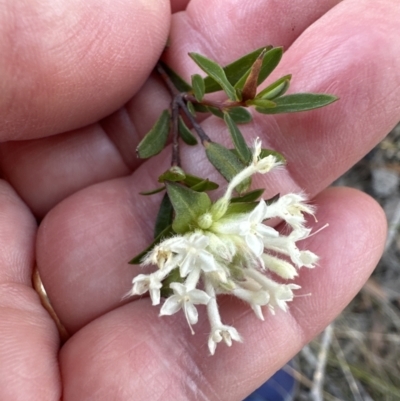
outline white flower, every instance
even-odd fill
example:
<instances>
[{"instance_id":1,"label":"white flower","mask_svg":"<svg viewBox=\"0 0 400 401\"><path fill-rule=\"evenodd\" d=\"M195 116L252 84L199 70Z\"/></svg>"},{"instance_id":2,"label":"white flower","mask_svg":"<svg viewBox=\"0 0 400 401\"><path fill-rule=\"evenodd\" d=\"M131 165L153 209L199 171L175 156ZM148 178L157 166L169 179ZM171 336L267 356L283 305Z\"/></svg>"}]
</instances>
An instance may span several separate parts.
<instances>
[{"instance_id":1,"label":"white flower","mask_svg":"<svg viewBox=\"0 0 400 401\"><path fill-rule=\"evenodd\" d=\"M206 234L209 238L209 243L208 247L209 251L213 254L216 259L225 263L231 263L237 251L236 247L234 243L230 237L226 235L217 235L211 232L207 232Z\"/></svg>"},{"instance_id":2,"label":"white flower","mask_svg":"<svg viewBox=\"0 0 400 401\"><path fill-rule=\"evenodd\" d=\"M160 302L160 290L162 286L162 282L161 281L165 278L165 274L159 274L159 271L148 275L140 274L133 279L132 284L133 282L133 287L129 295L141 295L149 291L153 306L154 305L158 305Z\"/></svg>"},{"instance_id":3,"label":"white flower","mask_svg":"<svg viewBox=\"0 0 400 401\"><path fill-rule=\"evenodd\" d=\"M172 248L180 245L185 243L185 238L180 236L174 236L176 237L169 238L154 247L146 256L141 265L145 265L152 264L157 265L160 269L164 269L166 272L166 274L178 265L182 259L181 255L173 253Z\"/></svg>"},{"instance_id":4,"label":"white flower","mask_svg":"<svg viewBox=\"0 0 400 401\"><path fill-rule=\"evenodd\" d=\"M270 296L268 292L264 290L259 290L253 291L248 289L242 288L237 288L230 292L237 297L249 303L257 317L261 320L265 320L263 314L261 307L267 305L270 299Z\"/></svg>"},{"instance_id":5,"label":"white flower","mask_svg":"<svg viewBox=\"0 0 400 401\"><path fill-rule=\"evenodd\" d=\"M175 282L170 284L170 288L174 290L174 295L170 296L165 302L160 311L160 316L165 315L173 315L181 309L183 309L185 316L193 335L192 325L196 324L198 320L198 313L195 304L207 304L211 297L205 292L201 290L195 289L188 290L186 286L180 283Z\"/></svg>"},{"instance_id":6,"label":"white flower","mask_svg":"<svg viewBox=\"0 0 400 401\"><path fill-rule=\"evenodd\" d=\"M254 145L253 157L252 164L254 166L255 172L262 174L268 173L270 171L274 168L282 165L282 163L278 161L276 157L272 155L268 155L268 156L260 159L260 155L262 150L262 143L260 139L256 138Z\"/></svg>"},{"instance_id":7,"label":"white flower","mask_svg":"<svg viewBox=\"0 0 400 401\"><path fill-rule=\"evenodd\" d=\"M271 271L272 271L281 277L285 279L292 279L298 275L296 268L288 262L277 257L264 253L261 257L263 261L265 267Z\"/></svg>"},{"instance_id":8,"label":"white flower","mask_svg":"<svg viewBox=\"0 0 400 401\"><path fill-rule=\"evenodd\" d=\"M285 312L286 312L288 308L287 303L293 300L294 295L292 290L300 289L301 287L295 284L280 284L276 283L271 280L271 281L275 286L275 288L270 290L270 296L271 294L270 303L267 305L273 314L275 313L274 309L276 305ZM273 285L270 286L273 287Z\"/></svg>"},{"instance_id":9,"label":"white flower","mask_svg":"<svg viewBox=\"0 0 400 401\"><path fill-rule=\"evenodd\" d=\"M305 222L305 218L303 212L314 216L314 209L312 206L305 204L306 198L303 194L297 194L291 193L281 197L275 202L268 206L266 211L265 218L273 218L277 217L282 219L286 221L293 229L299 229L303 228Z\"/></svg>"},{"instance_id":10,"label":"white flower","mask_svg":"<svg viewBox=\"0 0 400 401\"><path fill-rule=\"evenodd\" d=\"M179 255L180 273L182 278L186 277L192 270L199 268L205 272L209 272L219 270L214 257L209 251L206 250L209 243L209 238L198 231L188 236L185 236L183 241L170 245L170 250Z\"/></svg>"},{"instance_id":11,"label":"white flower","mask_svg":"<svg viewBox=\"0 0 400 401\"><path fill-rule=\"evenodd\" d=\"M263 222L267 207L265 201L261 200L254 210L247 214L223 219L213 225L213 229L217 232L227 234L235 234L244 237L247 245L249 247L256 257L260 257L263 252L264 246L264 242L270 238L275 238L279 236L279 233L271 227L264 225Z\"/></svg>"},{"instance_id":12,"label":"white flower","mask_svg":"<svg viewBox=\"0 0 400 401\"><path fill-rule=\"evenodd\" d=\"M230 347L232 344L232 340L240 342L242 341L241 337L237 331L234 327L221 324L222 325L212 327L208 342L208 346L211 354L214 355L216 348L217 344L223 340Z\"/></svg>"},{"instance_id":13,"label":"white flower","mask_svg":"<svg viewBox=\"0 0 400 401\"><path fill-rule=\"evenodd\" d=\"M283 165L274 155L270 155L261 159L259 157L261 153L262 149L262 145L261 140L257 137L254 147L252 163L245 168L232 178L228 185L227 189L222 199L222 200L229 201L232 195L234 188L246 179L257 173L266 174L274 168Z\"/></svg>"},{"instance_id":14,"label":"white flower","mask_svg":"<svg viewBox=\"0 0 400 401\"><path fill-rule=\"evenodd\" d=\"M300 251L296 245L296 241L302 240L308 237L310 233L310 229L293 230L287 237L282 235L276 238L272 238L264 240L264 246L268 249L273 251L279 253L289 256L293 263L299 268L303 266L310 268L313 268L319 259L317 255L316 255L310 251Z\"/></svg>"},{"instance_id":15,"label":"white flower","mask_svg":"<svg viewBox=\"0 0 400 401\"><path fill-rule=\"evenodd\" d=\"M261 273L255 269L248 269L245 274L250 278L256 281L261 285L263 289L269 293L270 299L268 305L270 310L274 315L276 306L286 312L288 307L287 306L287 302L292 301L294 296L293 290L301 288L301 287L295 284L281 284L276 282L265 276Z\"/></svg>"}]
</instances>

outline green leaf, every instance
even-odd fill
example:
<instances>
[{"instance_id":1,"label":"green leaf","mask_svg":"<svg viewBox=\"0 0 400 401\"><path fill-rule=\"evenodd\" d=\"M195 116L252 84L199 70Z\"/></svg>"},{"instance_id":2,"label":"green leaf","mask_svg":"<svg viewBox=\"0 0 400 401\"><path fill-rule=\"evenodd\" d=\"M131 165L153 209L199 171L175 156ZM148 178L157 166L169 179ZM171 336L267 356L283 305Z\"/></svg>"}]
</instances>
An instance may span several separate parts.
<instances>
[{"instance_id":1,"label":"green leaf","mask_svg":"<svg viewBox=\"0 0 400 401\"><path fill-rule=\"evenodd\" d=\"M196 109L193 104L192 102L188 101L186 104L189 111L192 116L196 117Z\"/></svg>"},{"instance_id":2,"label":"green leaf","mask_svg":"<svg viewBox=\"0 0 400 401\"><path fill-rule=\"evenodd\" d=\"M265 199L265 201L267 205L267 206L272 204L279 200L280 196L280 193L277 194L272 197L268 199Z\"/></svg>"},{"instance_id":3,"label":"green leaf","mask_svg":"<svg viewBox=\"0 0 400 401\"><path fill-rule=\"evenodd\" d=\"M234 101L237 100L237 95L235 90L228 80L222 67L213 61L199 54L195 53L189 53L189 56L195 61L197 65L218 83L222 88L230 99Z\"/></svg>"},{"instance_id":4,"label":"green leaf","mask_svg":"<svg viewBox=\"0 0 400 401\"><path fill-rule=\"evenodd\" d=\"M204 96L205 92L205 87L203 78L198 74L194 74L193 76L192 74L192 85L195 97L198 102L201 102Z\"/></svg>"},{"instance_id":5,"label":"green leaf","mask_svg":"<svg viewBox=\"0 0 400 401\"><path fill-rule=\"evenodd\" d=\"M229 81L234 86L238 80L245 74L246 74L262 51L266 48L268 50L272 48L271 46L260 48L246 55L231 63L223 68L226 76ZM206 77L204 81L205 81L205 92L208 93L219 91L223 88L211 77Z\"/></svg>"},{"instance_id":6,"label":"green leaf","mask_svg":"<svg viewBox=\"0 0 400 401\"><path fill-rule=\"evenodd\" d=\"M250 112L244 108L242 107L236 107L232 108L229 108L227 111L230 116L236 124L243 124L248 123L252 121L252 116Z\"/></svg>"},{"instance_id":7,"label":"green leaf","mask_svg":"<svg viewBox=\"0 0 400 401\"><path fill-rule=\"evenodd\" d=\"M212 113L214 115L222 119L224 119L224 114L227 113L231 116L235 123L239 124L246 123L250 122L252 120L252 116L251 115L245 108L241 107L236 107L230 108L225 111L225 113L219 109L215 107L211 106L207 106L208 111Z\"/></svg>"},{"instance_id":8,"label":"green leaf","mask_svg":"<svg viewBox=\"0 0 400 401\"><path fill-rule=\"evenodd\" d=\"M237 197L231 198L230 202L233 203L239 203L252 202L257 201L260 196L264 193L265 189L263 188L259 189L258 189L248 192L242 196L241 197Z\"/></svg>"},{"instance_id":9,"label":"green leaf","mask_svg":"<svg viewBox=\"0 0 400 401\"><path fill-rule=\"evenodd\" d=\"M180 181L184 180L186 176L184 171L180 167L176 166L173 166L158 177L158 182L171 181L175 182L176 181Z\"/></svg>"},{"instance_id":10,"label":"green leaf","mask_svg":"<svg viewBox=\"0 0 400 401\"><path fill-rule=\"evenodd\" d=\"M197 223L197 218L208 210L211 205L211 201L207 194L203 192L197 192L191 189L176 183L166 182L167 191L175 212L175 218L172 225L173 229L176 233L184 233L196 227Z\"/></svg>"},{"instance_id":11,"label":"green leaf","mask_svg":"<svg viewBox=\"0 0 400 401\"><path fill-rule=\"evenodd\" d=\"M261 159L266 157L270 155L272 155L276 157L276 159L284 164L286 164L286 158L281 153L274 150L268 149L264 149L264 147L261 151L260 156L259 156Z\"/></svg>"},{"instance_id":12,"label":"green leaf","mask_svg":"<svg viewBox=\"0 0 400 401\"><path fill-rule=\"evenodd\" d=\"M198 142L194 135L192 134L190 130L187 126L182 118L183 117L179 117L178 127L179 133L183 141L188 145L193 146L197 144Z\"/></svg>"},{"instance_id":13,"label":"green leaf","mask_svg":"<svg viewBox=\"0 0 400 401\"><path fill-rule=\"evenodd\" d=\"M149 252L159 243L163 240L172 236L176 233L172 230L172 226L170 225L162 232L159 235L148 247L138 254L132 259L129 262L129 264L139 264L141 263L144 256Z\"/></svg>"},{"instance_id":14,"label":"green leaf","mask_svg":"<svg viewBox=\"0 0 400 401\"><path fill-rule=\"evenodd\" d=\"M161 186L163 187L160 187L150 191L140 192L140 195L148 196L151 195L158 193L164 190L165 188L165 186Z\"/></svg>"},{"instance_id":15,"label":"green leaf","mask_svg":"<svg viewBox=\"0 0 400 401\"><path fill-rule=\"evenodd\" d=\"M245 103L248 105L255 106L257 111L258 111L258 108L266 109L268 108L272 108L276 107L276 103L270 100L266 99L261 99L255 98L257 99L249 100Z\"/></svg>"},{"instance_id":16,"label":"green leaf","mask_svg":"<svg viewBox=\"0 0 400 401\"><path fill-rule=\"evenodd\" d=\"M179 92L190 92L192 91L192 87L181 77L172 69L166 64L164 62L160 61L160 63L162 67L172 82L173 84Z\"/></svg>"},{"instance_id":17,"label":"green leaf","mask_svg":"<svg viewBox=\"0 0 400 401\"><path fill-rule=\"evenodd\" d=\"M288 89L290 85L291 75L287 75L283 77L282 77L273 83L257 94L256 98L259 99L266 99L271 100L275 98L283 95Z\"/></svg>"},{"instance_id":18,"label":"green leaf","mask_svg":"<svg viewBox=\"0 0 400 401\"><path fill-rule=\"evenodd\" d=\"M227 210L224 216L226 216L234 214L239 214L248 213L255 209L255 207L260 203L258 202L243 202L245 203L239 202L234 202L229 205Z\"/></svg>"},{"instance_id":19,"label":"green leaf","mask_svg":"<svg viewBox=\"0 0 400 401\"><path fill-rule=\"evenodd\" d=\"M160 153L166 144L170 128L170 115L168 110L164 110L161 115L152 128L145 136L139 144L136 150L137 156L140 158L148 158Z\"/></svg>"},{"instance_id":20,"label":"green leaf","mask_svg":"<svg viewBox=\"0 0 400 401\"><path fill-rule=\"evenodd\" d=\"M233 142L238 155L242 162L243 162L247 165L251 161L252 155L251 151L247 145L245 140L242 134L236 124L228 113L225 113L224 120L228 128Z\"/></svg>"},{"instance_id":21,"label":"green leaf","mask_svg":"<svg viewBox=\"0 0 400 401\"><path fill-rule=\"evenodd\" d=\"M207 106L209 112L210 112L214 115L222 119L224 118L224 113L219 109L215 107L211 106Z\"/></svg>"},{"instance_id":22,"label":"green leaf","mask_svg":"<svg viewBox=\"0 0 400 401\"><path fill-rule=\"evenodd\" d=\"M195 191L198 192L205 192L209 190L210 184L209 186L210 182L208 179L206 179L191 187L190 188Z\"/></svg>"},{"instance_id":23,"label":"green leaf","mask_svg":"<svg viewBox=\"0 0 400 401\"><path fill-rule=\"evenodd\" d=\"M246 167L233 152L221 145L217 143L212 142L206 144L205 148L206 154L208 158L211 163L220 173L228 182L236 175ZM251 184L251 179L249 178L244 181L235 188L239 193L243 193L248 189Z\"/></svg>"},{"instance_id":24,"label":"green leaf","mask_svg":"<svg viewBox=\"0 0 400 401\"><path fill-rule=\"evenodd\" d=\"M293 112L305 111L314 109L322 107L327 105L337 100L337 97L330 95L323 94L303 93L298 93L280 97L274 100L276 107L274 108L264 108L256 107L257 111L264 114L273 114Z\"/></svg>"},{"instance_id":25,"label":"green leaf","mask_svg":"<svg viewBox=\"0 0 400 401\"><path fill-rule=\"evenodd\" d=\"M173 209L172 204L169 198L168 193L166 193L163 198L157 215L154 231L154 239L156 239L167 227L171 227L172 222L173 218Z\"/></svg>"},{"instance_id":26,"label":"green leaf","mask_svg":"<svg viewBox=\"0 0 400 401\"><path fill-rule=\"evenodd\" d=\"M162 282L162 288L160 289L160 293L161 297L166 298L174 294L173 290L170 288L170 284L173 283L177 282L179 283L183 283L185 279L181 277L179 270L180 269L173 269L166 277Z\"/></svg>"},{"instance_id":27,"label":"green leaf","mask_svg":"<svg viewBox=\"0 0 400 401\"><path fill-rule=\"evenodd\" d=\"M209 109L205 106L202 104L197 103L193 105L194 108L196 112L207 113L209 112Z\"/></svg>"},{"instance_id":28,"label":"green leaf","mask_svg":"<svg viewBox=\"0 0 400 401\"><path fill-rule=\"evenodd\" d=\"M259 85L267 78L276 67L279 63L282 57L283 51L283 47L275 47L265 53L263 60L262 66L257 81ZM235 85L235 89L242 89L250 72L250 68L247 73L241 77L241 78Z\"/></svg>"},{"instance_id":29,"label":"green leaf","mask_svg":"<svg viewBox=\"0 0 400 401\"><path fill-rule=\"evenodd\" d=\"M200 187L201 188L204 182L208 183L207 184L205 190L206 191L214 190L218 188L220 186L219 185L213 182L203 178L188 174L186 174L186 178L183 181L186 185L194 190L201 192L197 189Z\"/></svg>"}]
</instances>

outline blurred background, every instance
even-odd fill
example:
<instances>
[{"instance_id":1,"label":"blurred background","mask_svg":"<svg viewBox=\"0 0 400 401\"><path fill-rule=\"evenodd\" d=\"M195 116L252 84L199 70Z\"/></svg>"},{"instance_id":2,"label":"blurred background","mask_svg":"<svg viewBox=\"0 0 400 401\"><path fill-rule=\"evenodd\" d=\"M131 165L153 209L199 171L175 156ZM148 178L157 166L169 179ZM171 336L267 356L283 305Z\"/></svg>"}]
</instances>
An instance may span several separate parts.
<instances>
[{"instance_id":1,"label":"blurred background","mask_svg":"<svg viewBox=\"0 0 400 401\"><path fill-rule=\"evenodd\" d=\"M244 401L400 401L400 122L381 143L332 185L354 187L367 193L376 199L385 211L389 228L385 252L373 274L360 292L343 312L319 337L309 344L285 367Z\"/></svg>"}]
</instances>

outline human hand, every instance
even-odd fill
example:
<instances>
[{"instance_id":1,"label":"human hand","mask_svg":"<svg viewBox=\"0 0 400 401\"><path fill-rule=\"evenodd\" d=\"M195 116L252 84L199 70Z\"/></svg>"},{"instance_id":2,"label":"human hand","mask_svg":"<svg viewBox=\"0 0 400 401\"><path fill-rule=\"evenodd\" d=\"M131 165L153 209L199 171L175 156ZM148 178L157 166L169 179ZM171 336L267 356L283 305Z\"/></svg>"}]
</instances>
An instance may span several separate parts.
<instances>
[{"instance_id":1,"label":"human hand","mask_svg":"<svg viewBox=\"0 0 400 401\"><path fill-rule=\"evenodd\" d=\"M316 195L371 148L399 120L399 51L395 38L399 11L393 1L377 4L347 1L330 10L336 2L308 0L297 6L281 3L273 9L270 3L255 1L245 8L237 1L191 1L187 11L173 17L168 63L187 78L195 68L186 55L187 51L197 51L224 63L265 44L284 45L287 51L273 78L290 72L294 75L293 90L332 93L340 97L340 101L324 109L285 116L256 116L254 124L242 129L250 137L261 136L264 143L285 154L289 162L287 170L258 179L270 195L303 189L318 207L318 219L331 226L306 242L305 247L321 256L320 266L313 271L302 271L298 281L305 296L295 298L288 313L259 322L245 306L226 298L221 309L226 322L233 321L245 340L244 344L235 344L231 349L219 347L214 357L208 357L206 345L207 329L205 319L196 324L196 336L191 336L181 315L161 319L146 298L121 306L121 300L137 270L125 263L148 243L159 198L142 198L138 192L152 187L158 174L169 165L169 155L162 153L156 164L151 160L142 164L135 159L134 149L157 115L168 103L168 94L156 77L150 78L127 106L98 124L80 128L108 114L138 89L166 38L166 25L157 36L143 35L143 48L116 50L113 79L103 80L111 66L92 68L89 60L85 71L96 75L86 82L79 96L70 87L52 113L36 110L36 136L45 136L74 128L73 132L22 143L6 143L1 146L3 173L38 216L44 215L58 201L67 198L47 214L38 233L36 258L44 284L56 311L73 337L61 348L59 360L63 385L63 400L218 399L239 400L264 381L328 324L354 296L375 266L383 247L385 227L384 217L378 206L368 197L353 190L332 189ZM51 321L42 309L29 285L34 256L34 222L32 216L8 186L4 183L1 200L3 214L8 217L2 226L2 237L7 238L2 256L3 297L1 327L5 339L0 347L0 359L12 355L12 365L2 362L0 394L5 399L57 400L61 393L61 381L57 367L58 338ZM189 149L183 156L184 164L212 174L204 159ZM145 47L155 49L134 78L129 72L138 54L145 56ZM219 137L222 126L212 117L202 123L211 137ZM25 107L16 110L16 122L24 116ZM165 10L161 10L156 21L162 23ZM29 138L29 125L22 137ZM111 42L112 34L103 40Z\"/></svg>"}]
</instances>

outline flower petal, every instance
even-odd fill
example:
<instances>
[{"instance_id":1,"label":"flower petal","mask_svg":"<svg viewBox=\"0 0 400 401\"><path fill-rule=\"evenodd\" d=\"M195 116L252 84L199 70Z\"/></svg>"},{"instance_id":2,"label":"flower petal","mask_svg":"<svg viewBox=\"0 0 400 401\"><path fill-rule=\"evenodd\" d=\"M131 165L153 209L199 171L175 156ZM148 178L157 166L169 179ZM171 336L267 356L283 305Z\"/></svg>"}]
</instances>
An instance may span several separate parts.
<instances>
[{"instance_id":1,"label":"flower petal","mask_svg":"<svg viewBox=\"0 0 400 401\"><path fill-rule=\"evenodd\" d=\"M185 307L184 305L185 310L185 314L189 324L192 325L196 324L198 321L198 312L195 306L190 302L185 302Z\"/></svg>"},{"instance_id":2,"label":"flower petal","mask_svg":"<svg viewBox=\"0 0 400 401\"><path fill-rule=\"evenodd\" d=\"M170 315L174 314L180 310L182 306L181 301L181 297L180 297L176 295L172 295L165 301L160 311L160 316L166 315Z\"/></svg>"},{"instance_id":3,"label":"flower petal","mask_svg":"<svg viewBox=\"0 0 400 401\"><path fill-rule=\"evenodd\" d=\"M191 290L188 294L190 298L190 302L191 302L194 304L204 304L204 305L208 304L208 303L211 298L205 291L194 289L195 290Z\"/></svg>"},{"instance_id":4,"label":"flower petal","mask_svg":"<svg viewBox=\"0 0 400 401\"><path fill-rule=\"evenodd\" d=\"M248 246L254 254L258 257L262 255L264 249L264 245L263 240L259 237L253 234L247 234L245 238L245 239Z\"/></svg>"}]
</instances>

